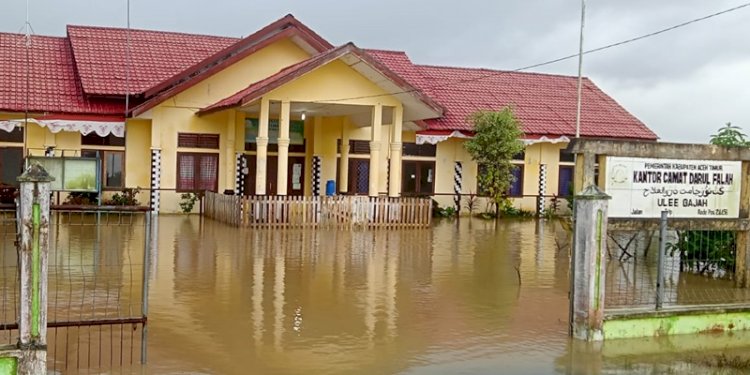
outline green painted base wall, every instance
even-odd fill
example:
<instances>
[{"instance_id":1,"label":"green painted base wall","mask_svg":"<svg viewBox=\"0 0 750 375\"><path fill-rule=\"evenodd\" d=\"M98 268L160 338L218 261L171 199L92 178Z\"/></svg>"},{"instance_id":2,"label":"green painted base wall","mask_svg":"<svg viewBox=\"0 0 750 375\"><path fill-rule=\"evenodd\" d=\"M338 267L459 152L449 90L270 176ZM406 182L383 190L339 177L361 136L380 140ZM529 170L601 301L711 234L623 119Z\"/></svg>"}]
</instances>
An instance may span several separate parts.
<instances>
[{"instance_id":1,"label":"green painted base wall","mask_svg":"<svg viewBox=\"0 0 750 375\"><path fill-rule=\"evenodd\" d=\"M615 317L610 317L605 320L603 329L605 339L635 338L642 337L654 337L683 334L714 333L750 330L750 310L740 312L707 312L701 313L691 312L655 313L650 315L646 314L622 315Z\"/></svg>"},{"instance_id":2,"label":"green painted base wall","mask_svg":"<svg viewBox=\"0 0 750 375\"><path fill-rule=\"evenodd\" d=\"M17 375L17 358L13 357L0 357L0 375Z\"/></svg>"}]
</instances>

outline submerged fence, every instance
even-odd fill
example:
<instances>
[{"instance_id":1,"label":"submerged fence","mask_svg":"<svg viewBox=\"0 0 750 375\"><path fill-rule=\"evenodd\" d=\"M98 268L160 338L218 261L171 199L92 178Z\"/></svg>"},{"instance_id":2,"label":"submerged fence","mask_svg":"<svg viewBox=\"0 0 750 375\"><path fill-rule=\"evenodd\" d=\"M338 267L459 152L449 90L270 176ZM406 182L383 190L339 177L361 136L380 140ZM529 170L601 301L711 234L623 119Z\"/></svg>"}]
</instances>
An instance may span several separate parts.
<instances>
[{"instance_id":1,"label":"submerged fence","mask_svg":"<svg viewBox=\"0 0 750 375\"><path fill-rule=\"evenodd\" d=\"M132 209L108 207L77 207L55 206L51 210L49 231L50 241L48 261L47 324L47 368L56 372L65 372L75 369L111 368L143 362L146 358L146 336L148 281L147 274L149 258L151 217L146 207ZM0 210L0 294L0 344L17 344L19 336L18 326L19 282L18 256L16 248L16 209Z\"/></svg>"},{"instance_id":2,"label":"submerged fence","mask_svg":"<svg viewBox=\"0 0 750 375\"><path fill-rule=\"evenodd\" d=\"M658 309L665 307L681 307L733 304L750 304L750 289L738 287L736 277L737 254L736 231L729 229L725 230L709 229L699 221L666 222L664 234L658 228L618 230L616 224L610 229L609 238L605 301L605 308L610 309L637 308Z\"/></svg>"},{"instance_id":3,"label":"submerged fence","mask_svg":"<svg viewBox=\"0 0 750 375\"><path fill-rule=\"evenodd\" d=\"M224 195L207 192L203 201L203 214L210 218L236 226L295 227L320 226L343 227L423 227L431 225L432 209L432 201L426 198L397 198L349 196L327 196L323 197L301 196L242 196Z\"/></svg>"}]
</instances>

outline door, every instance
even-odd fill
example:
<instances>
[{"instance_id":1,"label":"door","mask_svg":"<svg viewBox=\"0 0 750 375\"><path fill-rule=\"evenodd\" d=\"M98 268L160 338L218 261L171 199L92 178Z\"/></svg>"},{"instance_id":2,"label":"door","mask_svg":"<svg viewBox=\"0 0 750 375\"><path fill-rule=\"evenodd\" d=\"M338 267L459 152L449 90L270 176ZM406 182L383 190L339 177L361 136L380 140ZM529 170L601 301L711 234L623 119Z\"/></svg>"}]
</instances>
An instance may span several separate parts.
<instances>
[{"instance_id":1,"label":"door","mask_svg":"<svg viewBox=\"0 0 750 375\"><path fill-rule=\"evenodd\" d=\"M369 192L369 167L370 159L349 158L349 193L357 195L367 195Z\"/></svg>"},{"instance_id":2,"label":"door","mask_svg":"<svg viewBox=\"0 0 750 375\"><path fill-rule=\"evenodd\" d=\"M305 156L290 156L288 159L287 182L287 195L293 195L300 196L304 194ZM266 195L277 195L278 156L267 156L266 191ZM248 154L247 159L248 173L245 177L245 195L255 195L256 165L256 157Z\"/></svg>"}]
</instances>

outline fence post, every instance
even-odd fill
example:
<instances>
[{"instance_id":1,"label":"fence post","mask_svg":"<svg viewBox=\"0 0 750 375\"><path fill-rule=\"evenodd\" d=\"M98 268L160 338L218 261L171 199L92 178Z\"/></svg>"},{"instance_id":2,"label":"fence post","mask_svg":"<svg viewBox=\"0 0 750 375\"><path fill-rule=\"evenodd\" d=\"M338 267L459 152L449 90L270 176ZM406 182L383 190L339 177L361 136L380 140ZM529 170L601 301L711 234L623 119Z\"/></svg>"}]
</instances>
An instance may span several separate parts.
<instances>
[{"instance_id":1,"label":"fence post","mask_svg":"<svg viewBox=\"0 0 750 375\"><path fill-rule=\"evenodd\" d=\"M571 332L574 338L589 341L600 341L604 339L602 330L603 322L605 278L605 261L607 241L607 209L609 196L604 193L596 185L590 185L575 197L575 218L572 272L573 277L571 303L572 303Z\"/></svg>"},{"instance_id":2,"label":"fence post","mask_svg":"<svg viewBox=\"0 0 750 375\"><path fill-rule=\"evenodd\" d=\"M662 211L660 223L659 250L657 264L658 269L657 270L656 299L656 310L660 310L662 307L664 299L664 259L666 248L667 220L668 211Z\"/></svg>"},{"instance_id":3,"label":"fence post","mask_svg":"<svg viewBox=\"0 0 750 375\"><path fill-rule=\"evenodd\" d=\"M17 179L20 183L19 215L20 247L19 251L20 283L19 349L23 352L18 364L18 374L39 374L46 373L47 288L47 279L49 240L50 184L54 179L38 164L33 164Z\"/></svg>"}]
</instances>

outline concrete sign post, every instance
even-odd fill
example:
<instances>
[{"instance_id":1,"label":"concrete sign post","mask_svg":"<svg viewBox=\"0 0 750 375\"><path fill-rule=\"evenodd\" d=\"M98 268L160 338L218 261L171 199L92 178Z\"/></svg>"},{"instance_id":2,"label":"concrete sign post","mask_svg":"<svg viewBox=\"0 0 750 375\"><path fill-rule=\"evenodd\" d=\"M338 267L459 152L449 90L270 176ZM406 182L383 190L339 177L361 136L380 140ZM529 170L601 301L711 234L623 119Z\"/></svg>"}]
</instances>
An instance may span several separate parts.
<instances>
[{"instance_id":1,"label":"concrete sign post","mask_svg":"<svg viewBox=\"0 0 750 375\"><path fill-rule=\"evenodd\" d=\"M574 231L573 264L574 283L571 297L573 306L571 321L571 330L574 338L589 341L603 341L604 296L605 284L605 269L607 238L607 212L609 196L604 193L594 185L590 185L575 197L575 224Z\"/></svg>"},{"instance_id":2,"label":"concrete sign post","mask_svg":"<svg viewBox=\"0 0 750 375\"><path fill-rule=\"evenodd\" d=\"M47 306L47 278L49 243L50 184L54 179L38 164L33 164L17 179L20 183L20 194L18 208L20 239L19 259L20 263L20 288L19 347L21 354L18 363L18 374L46 374L46 354Z\"/></svg>"}]
</instances>

